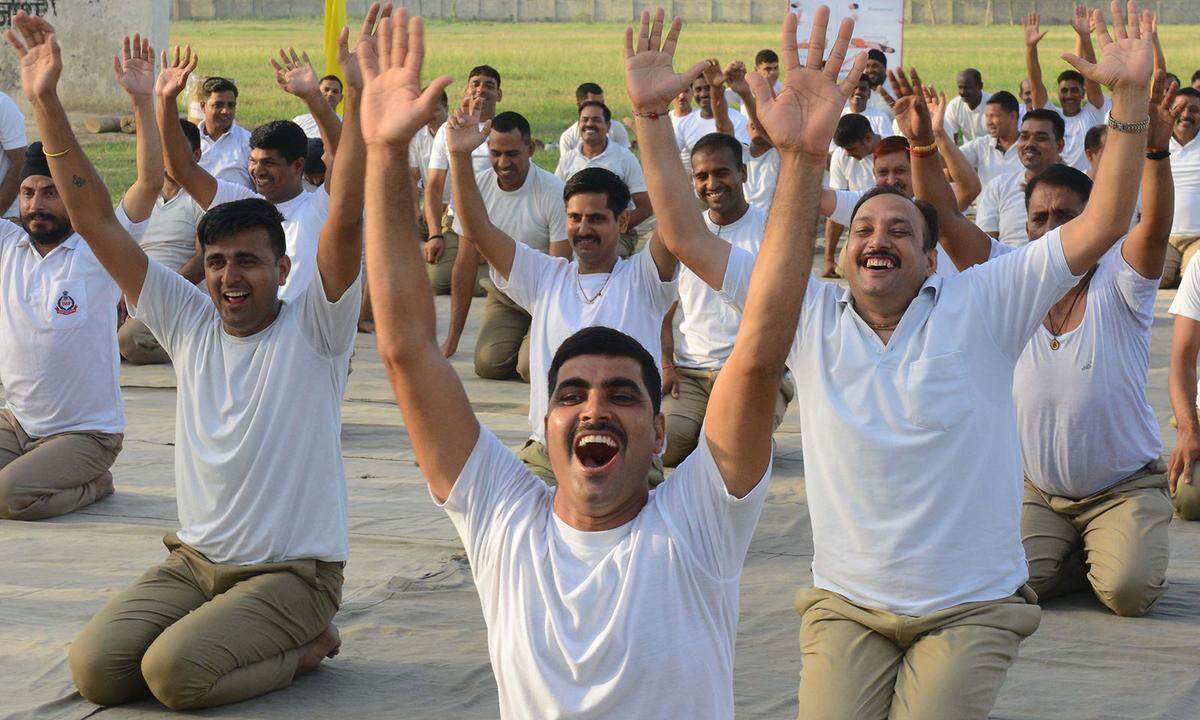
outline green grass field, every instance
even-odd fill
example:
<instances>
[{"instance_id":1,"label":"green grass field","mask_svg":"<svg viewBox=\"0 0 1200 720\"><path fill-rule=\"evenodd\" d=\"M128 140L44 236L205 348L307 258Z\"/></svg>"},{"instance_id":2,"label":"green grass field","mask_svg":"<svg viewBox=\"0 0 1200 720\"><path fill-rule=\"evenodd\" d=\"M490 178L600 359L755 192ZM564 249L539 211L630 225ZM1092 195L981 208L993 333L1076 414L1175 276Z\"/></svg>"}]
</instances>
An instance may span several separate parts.
<instances>
[{"instance_id":1,"label":"green grass field","mask_svg":"<svg viewBox=\"0 0 1200 720\"><path fill-rule=\"evenodd\" d=\"M582 81L596 81L605 88L615 117L625 117L630 110L623 88L623 24L469 23L430 22L427 29L426 77L450 73L460 89L470 67L486 62L498 68L504 79L502 109L519 111L530 120L536 137L552 143L575 118L573 88ZM294 116L304 111L299 101L277 89L267 60L282 45L308 51L319 72L325 68L320 18L268 21L184 21L173 23L171 43L189 44L201 54L200 74L233 76L241 87L239 122L248 129L265 120ZM1015 89L1025 72L1020 26L914 26L907 28L904 65L917 67L925 80L953 93L956 73L971 65L983 73L986 90ZM733 24L690 24L682 32L677 68L712 55L724 62L737 58L750 64L757 49L780 47L778 26ZM1161 32L1169 67L1186 80L1200 65L1200 26L1165 26ZM128 140L90 144L88 150L116 195L129 184L134 176L133 145ZM1052 77L1068 66L1056 56L1074 46L1070 27L1053 27L1041 47L1045 76ZM535 160L553 170L557 154L541 150Z\"/></svg>"}]
</instances>

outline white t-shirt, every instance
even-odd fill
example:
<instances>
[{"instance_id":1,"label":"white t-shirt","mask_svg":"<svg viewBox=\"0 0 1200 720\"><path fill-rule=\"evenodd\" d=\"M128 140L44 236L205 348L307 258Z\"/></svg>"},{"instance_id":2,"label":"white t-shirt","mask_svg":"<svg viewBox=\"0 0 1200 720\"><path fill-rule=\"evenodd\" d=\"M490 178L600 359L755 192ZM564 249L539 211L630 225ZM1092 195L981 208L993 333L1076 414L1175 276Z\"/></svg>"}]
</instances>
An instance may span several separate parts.
<instances>
[{"instance_id":1,"label":"white t-shirt","mask_svg":"<svg viewBox=\"0 0 1200 720\"><path fill-rule=\"evenodd\" d=\"M25 117L15 102L6 94L0 92L0 150L7 151L23 148L27 146ZM19 213L19 197L13 200L12 206L3 211L3 217L17 217ZM0 152L0 180L6 175L10 166L7 156Z\"/></svg>"},{"instance_id":2,"label":"white t-shirt","mask_svg":"<svg viewBox=\"0 0 1200 720\"><path fill-rule=\"evenodd\" d=\"M1026 228L1027 214L1025 202L1025 171L1023 167L1018 171L1001 175L995 178L984 187L978 199L975 223L982 230L989 233L999 232L999 241L1013 247L1020 247L1029 242Z\"/></svg>"},{"instance_id":3,"label":"white t-shirt","mask_svg":"<svg viewBox=\"0 0 1200 720\"><path fill-rule=\"evenodd\" d=\"M314 116L310 112L293 118L293 122L300 126L307 138L316 139L321 139L321 136L318 124ZM338 119L341 120L343 116L337 115Z\"/></svg>"},{"instance_id":4,"label":"white t-shirt","mask_svg":"<svg viewBox=\"0 0 1200 720\"><path fill-rule=\"evenodd\" d=\"M226 331L209 295L161 265L151 260L137 306L129 310L148 326L171 358L177 378L175 473L180 530L177 537L216 563L244 565L308 558L331 562L346 561L348 552L346 488L341 453L341 402L354 343L362 293L359 278L335 304L327 301L318 272L310 275L310 283L294 302L285 302L272 325L249 337L232 337Z\"/></svg>"},{"instance_id":5,"label":"white t-shirt","mask_svg":"<svg viewBox=\"0 0 1200 720\"><path fill-rule=\"evenodd\" d=\"M434 135L424 125L412 139L409 149L409 155L410 167L418 169L420 174L420 186L422 190L426 185L428 178L429 163L431 154ZM448 181L444 186L443 203L449 203L451 199L451 187Z\"/></svg>"},{"instance_id":6,"label":"white t-shirt","mask_svg":"<svg viewBox=\"0 0 1200 720\"><path fill-rule=\"evenodd\" d=\"M1200 263L1193 262L1186 265L1178 291L1168 310L1169 314L1185 317L1200 323ZM1198 387L1198 397L1200 397L1200 387Z\"/></svg>"},{"instance_id":7,"label":"white t-shirt","mask_svg":"<svg viewBox=\"0 0 1200 720\"><path fill-rule=\"evenodd\" d=\"M947 102L943 128L950 138L954 138L956 133L962 132L963 142L987 136L986 120L985 116L987 103L992 94L982 91L982 97L976 108L972 110L960 96L955 96Z\"/></svg>"},{"instance_id":8,"label":"white t-shirt","mask_svg":"<svg viewBox=\"0 0 1200 720\"><path fill-rule=\"evenodd\" d=\"M201 156L198 165L215 178L239 185L249 189L254 187L249 172L250 141L251 133L235 122L228 131L215 141L205 132L203 120L199 125L201 140Z\"/></svg>"},{"instance_id":9,"label":"white t-shirt","mask_svg":"<svg viewBox=\"0 0 1200 720\"><path fill-rule=\"evenodd\" d=\"M444 201L446 213L453 215L452 187L449 171L449 154L445 139L446 125L444 122L434 135L430 151L427 170L447 170L446 180L444 187ZM472 162L474 171L476 175L491 168L490 152L486 141L472 151Z\"/></svg>"},{"instance_id":10,"label":"white t-shirt","mask_svg":"<svg viewBox=\"0 0 1200 720\"><path fill-rule=\"evenodd\" d=\"M1106 98L1105 107L1099 109L1084 99L1080 112L1070 117L1066 116L1062 109L1052 103L1047 103L1046 108L1052 110L1063 117L1065 125L1064 148L1061 154L1062 162L1085 173L1091 169L1084 150L1084 142L1087 131L1092 127L1105 124L1107 113L1111 107L1111 102Z\"/></svg>"},{"instance_id":11,"label":"white t-shirt","mask_svg":"<svg viewBox=\"0 0 1200 720\"><path fill-rule=\"evenodd\" d=\"M1173 136L1169 142L1170 160L1174 186L1174 215L1171 236L1200 236L1200 141L1196 138L1182 146Z\"/></svg>"},{"instance_id":12,"label":"white t-shirt","mask_svg":"<svg viewBox=\"0 0 1200 720\"><path fill-rule=\"evenodd\" d=\"M639 514L622 527L589 533L569 527L553 511L554 490L537 478L488 429L481 427L477 444L443 506L465 545L488 630L489 655L498 686L501 718L515 720L559 718L733 718L733 667L741 569L766 497L770 468L752 492L738 500L728 493L705 440L665 483L653 490Z\"/></svg>"},{"instance_id":13,"label":"white t-shirt","mask_svg":"<svg viewBox=\"0 0 1200 720\"><path fill-rule=\"evenodd\" d=\"M894 134L892 127L893 120L891 115L868 104L868 106L859 114L866 118L870 124L873 132L881 138L885 138ZM848 105L842 110L842 115L852 114L853 112Z\"/></svg>"},{"instance_id":14,"label":"white t-shirt","mask_svg":"<svg viewBox=\"0 0 1200 720\"><path fill-rule=\"evenodd\" d=\"M489 218L492 224L513 239L543 253L547 253L551 242L567 240L565 210L563 200L563 181L531 162L525 182L515 191L505 191L499 187L495 172L491 167L475 176ZM459 218L455 217L453 223L455 233L463 235Z\"/></svg>"},{"instance_id":15,"label":"white t-shirt","mask_svg":"<svg viewBox=\"0 0 1200 720\"><path fill-rule=\"evenodd\" d=\"M178 271L196 252L196 232L198 224L205 211L181 188L169 201L158 195L145 231L137 241L148 256L172 270Z\"/></svg>"},{"instance_id":16,"label":"white t-shirt","mask_svg":"<svg viewBox=\"0 0 1200 720\"><path fill-rule=\"evenodd\" d=\"M577 149L581 142L579 134L578 122L568 127L560 136L557 148L561 154ZM632 146L625 124L615 119L610 124L608 135L610 141L628 150Z\"/></svg>"},{"instance_id":17,"label":"white t-shirt","mask_svg":"<svg viewBox=\"0 0 1200 720\"><path fill-rule=\"evenodd\" d=\"M986 187L992 180L999 176L1023 171L1015 140L1006 151L1001 150L996 139L986 134L963 143L959 149L976 172L982 185Z\"/></svg>"},{"instance_id":18,"label":"white t-shirt","mask_svg":"<svg viewBox=\"0 0 1200 720\"><path fill-rule=\"evenodd\" d=\"M1009 253L950 277L929 277L908 308L886 346L853 309L850 292L835 284L810 279L788 364L797 382L796 406L800 408L807 494L814 541L813 584L865 606L904 615L924 615L965 603L1010 597L1029 577L1019 529L1022 498L1022 463L1013 392L1014 370L1021 353L1054 302L1076 283L1064 256L1058 229L1018 252ZM721 295L740 308L745 301L754 258L733 247Z\"/></svg>"},{"instance_id":19,"label":"white t-shirt","mask_svg":"<svg viewBox=\"0 0 1200 720\"><path fill-rule=\"evenodd\" d=\"M576 262L538 252L518 242L510 274L507 280L492 268L491 277L497 288L533 316L529 334L530 394L529 420L533 439L545 445L544 422L548 407L548 373L554 354L564 340L585 327L604 326L616 329L634 338L660 363L662 321L676 298L677 280L662 281L648 247L627 259L618 258L611 273L579 274ZM588 305L584 297L596 300Z\"/></svg>"},{"instance_id":20,"label":"white t-shirt","mask_svg":"<svg viewBox=\"0 0 1200 720\"><path fill-rule=\"evenodd\" d=\"M612 171L627 185L631 194L645 192L647 188L642 169L638 160L631 151L610 140L604 150L596 156L591 158L585 157L581 151L582 145L565 152L561 155L554 174L564 183L577 172L588 167L601 167ZM559 200L562 205L561 193Z\"/></svg>"},{"instance_id":21,"label":"white t-shirt","mask_svg":"<svg viewBox=\"0 0 1200 720\"><path fill-rule=\"evenodd\" d=\"M744 196L751 205L767 212L771 205L776 188L780 164L780 157L778 152L775 148L771 148L757 157L753 157L749 151L743 153L743 159L746 166L747 179L743 186Z\"/></svg>"},{"instance_id":22,"label":"white t-shirt","mask_svg":"<svg viewBox=\"0 0 1200 720\"><path fill-rule=\"evenodd\" d=\"M859 159L852 157L842 147L835 147L830 160L830 187L835 189L865 191L875 186L875 179L873 173L873 158L869 155Z\"/></svg>"},{"instance_id":23,"label":"white t-shirt","mask_svg":"<svg viewBox=\"0 0 1200 720\"><path fill-rule=\"evenodd\" d=\"M853 209L861 198L868 191L864 190L835 190L836 199L834 211L829 215L829 219L847 229L850 227ZM950 276L958 274L957 267L939 242L936 246L935 250L937 258L936 274L943 276Z\"/></svg>"},{"instance_id":24,"label":"white t-shirt","mask_svg":"<svg viewBox=\"0 0 1200 720\"><path fill-rule=\"evenodd\" d=\"M681 153L690 156L691 148L703 137L708 134L717 132L715 117L704 119L698 110L677 119L673 117L677 146ZM734 129L733 136L745 146L749 146L750 142L748 131L748 124L745 116L735 112L730 112L729 117Z\"/></svg>"},{"instance_id":25,"label":"white t-shirt","mask_svg":"<svg viewBox=\"0 0 1200 720\"><path fill-rule=\"evenodd\" d=\"M328 216L329 208L329 197L327 189L323 186L311 192L302 192L293 199L274 205L284 217L283 227L285 232L286 253L291 260L291 268L286 281L279 291L279 297L286 302L295 302L309 285L315 273L320 234ZM210 210L221 204L248 198L263 198L259 194L232 183L218 181L218 190L209 206Z\"/></svg>"},{"instance_id":26,"label":"white t-shirt","mask_svg":"<svg viewBox=\"0 0 1200 720\"><path fill-rule=\"evenodd\" d=\"M1037 487L1053 495L1080 499L1109 488L1158 458L1163 448L1158 423L1146 396L1154 307L1159 280L1142 277L1122 256L1122 240L1101 259L1087 291L1083 321L1077 328L1058 337L1059 350L1049 348L1053 335L1041 323L1018 361L1014 378L1014 395L1026 477ZM993 257L1015 250L993 240Z\"/></svg>"},{"instance_id":27,"label":"white t-shirt","mask_svg":"<svg viewBox=\"0 0 1200 720\"><path fill-rule=\"evenodd\" d=\"M685 368L715 370L722 368L731 353L742 315L726 302L690 269L684 267L680 270L678 284L680 321L675 341L675 364ZM724 227L712 222L707 212L701 213L709 231L735 246L757 256L762 240L767 218L767 212L751 206L740 219Z\"/></svg>"},{"instance_id":28,"label":"white t-shirt","mask_svg":"<svg viewBox=\"0 0 1200 720\"><path fill-rule=\"evenodd\" d=\"M0 311L0 382L5 387L5 404L30 437L40 438L72 431L123 433L125 422L119 380L120 358L116 341L117 324L116 307L122 293L81 236L76 232L42 257L23 228L15 223L0 219L0 288L4 301ZM132 224L119 204L115 211L120 224L133 235L141 232L145 223Z\"/></svg>"}]
</instances>

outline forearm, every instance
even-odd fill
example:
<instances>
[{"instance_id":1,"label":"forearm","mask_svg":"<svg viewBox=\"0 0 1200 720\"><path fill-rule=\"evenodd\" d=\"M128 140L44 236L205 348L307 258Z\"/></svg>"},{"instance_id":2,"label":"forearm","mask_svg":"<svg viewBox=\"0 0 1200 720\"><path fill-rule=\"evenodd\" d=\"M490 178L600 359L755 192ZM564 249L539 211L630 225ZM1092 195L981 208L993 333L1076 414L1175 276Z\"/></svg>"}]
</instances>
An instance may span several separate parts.
<instances>
[{"instance_id":1,"label":"forearm","mask_svg":"<svg viewBox=\"0 0 1200 720\"><path fill-rule=\"evenodd\" d=\"M20 175L22 164L21 162L14 162L10 159L9 166L2 181L0 181L0 215L6 212L12 205L17 196L20 185Z\"/></svg>"},{"instance_id":2,"label":"forearm","mask_svg":"<svg viewBox=\"0 0 1200 720\"><path fill-rule=\"evenodd\" d=\"M189 282L195 284L201 281L204 277L202 261L202 255L198 246L195 252L179 269L178 273Z\"/></svg>"},{"instance_id":3,"label":"forearm","mask_svg":"<svg viewBox=\"0 0 1200 720\"><path fill-rule=\"evenodd\" d=\"M177 110L175 97L159 97L156 106L156 112L162 148L162 155L166 172L181 185L191 198L202 208L207 210L215 196L218 182L202 168L195 160L192 147L183 132Z\"/></svg>"},{"instance_id":4,"label":"forearm","mask_svg":"<svg viewBox=\"0 0 1200 720\"><path fill-rule=\"evenodd\" d=\"M154 110L153 95L138 95L132 97L132 105L136 128L136 154L137 178L123 198L123 207L131 221L140 222L148 218L161 191L164 183L164 166L161 141Z\"/></svg>"},{"instance_id":5,"label":"forearm","mask_svg":"<svg viewBox=\"0 0 1200 720\"><path fill-rule=\"evenodd\" d=\"M1033 95L1033 104L1035 108L1040 108L1045 106L1048 100L1048 93L1043 81L1041 68L1036 45L1026 45L1026 63L1027 75L1030 82Z\"/></svg>"},{"instance_id":6,"label":"forearm","mask_svg":"<svg viewBox=\"0 0 1200 720\"><path fill-rule=\"evenodd\" d=\"M844 227L831 219L826 218L825 227L825 241L824 258L827 263L837 263L837 250Z\"/></svg>"},{"instance_id":7,"label":"forearm","mask_svg":"<svg viewBox=\"0 0 1200 720\"><path fill-rule=\"evenodd\" d=\"M711 105L714 117L717 132L733 136L734 134L734 128L730 118L728 104L724 96L724 85L710 85L710 91Z\"/></svg>"},{"instance_id":8,"label":"forearm","mask_svg":"<svg viewBox=\"0 0 1200 720\"><path fill-rule=\"evenodd\" d=\"M933 205L937 213L941 244L960 270L986 261L990 254L990 238L962 215L957 197L943 173L941 159L936 155L912 158L912 173L915 197Z\"/></svg>"},{"instance_id":9,"label":"forearm","mask_svg":"<svg viewBox=\"0 0 1200 720\"><path fill-rule=\"evenodd\" d=\"M335 111L320 92L316 92L302 98L317 126L327 153L336 155L338 151L344 130L343 121L338 118ZM347 89L347 95L345 101L345 107L347 114L349 111L349 96L353 91L352 87Z\"/></svg>"},{"instance_id":10,"label":"forearm","mask_svg":"<svg viewBox=\"0 0 1200 720\"><path fill-rule=\"evenodd\" d=\"M651 216L653 212L652 204L647 194L643 193L639 193L634 196L633 200L635 207L630 213L627 222L627 233L633 233L639 225Z\"/></svg>"},{"instance_id":11,"label":"forearm","mask_svg":"<svg viewBox=\"0 0 1200 720\"><path fill-rule=\"evenodd\" d=\"M1096 63L1095 51L1090 34L1076 33L1075 54L1090 63ZM1084 89L1087 101L1097 108L1102 107L1104 101L1102 88L1098 82L1085 79Z\"/></svg>"},{"instance_id":12,"label":"forearm","mask_svg":"<svg viewBox=\"0 0 1200 720\"><path fill-rule=\"evenodd\" d=\"M982 191L982 185L976 172L951 137L944 131L938 134L937 145L953 183L952 191L956 199L956 208L961 211L968 207Z\"/></svg>"},{"instance_id":13,"label":"forearm","mask_svg":"<svg viewBox=\"0 0 1200 720\"><path fill-rule=\"evenodd\" d=\"M514 241L493 225L490 219L474 174L472 159L470 153L454 153L450 158L452 191L454 199L456 216L462 229L462 236L475 243L475 249L506 279L509 275L515 252Z\"/></svg>"},{"instance_id":14,"label":"forearm","mask_svg":"<svg viewBox=\"0 0 1200 720\"><path fill-rule=\"evenodd\" d=\"M673 328L674 324L673 319L679 305L677 300L671 307L664 317L661 330L662 362L664 366L669 366L674 364L674 339Z\"/></svg>"},{"instance_id":15,"label":"forearm","mask_svg":"<svg viewBox=\"0 0 1200 720\"><path fill-rule=\"evenodd\" d=\"M329 212L321 234L317 258L326 297L335 302L354 282L361 272L362 246L362 210L364 201L365 145L362 138L359 120L360 97L357 90L350 88L346 96L346 120L342 134L343 150L334 156L332 166L332 177L327 175L326 188L329 195ZM329 108L322 97L322 104Z\"/></svg>"},{"instance_id":16,"label":"forearm","mask_svg":"<svg viewBox=\"0 0 1200 720\"><path fill-rule=\"evenodd\" d=\"M1196 365L1197 355L1196 348L1186 348L1173 349L1169 374L1169 395L1179 434L1197 434L1200 430L1200 421L1197 416L1196 398L1197 386L1197 374ZM1175 323L1186 322L1195 323L1188 318L1177 317Z\"/></svg>"},{"instance_id":17,"label":"forearm","mask_svg":"<svg viewBox=\"0 0 1200 720\"><path fill-rule=\"evenodd\" d=\"M456 344L465 328L474 294L475 283L479 268L479 253L465 235L459 239L457 252L452 269L451 280L451 315L448 337Z\"/></svg>"},{"instance_id":18,"label":"forearm","mask_svg":"<svg viewBox=\"0 0 1200 720\"><path fill-rule=\"evenodd\" d=\"M447 179L447 171L430 169L428 171L426 183L424 190L424 216L430 237L442 234L441 225L445 208L443 202L445 183Z\"/></svg>"}]
</instances>

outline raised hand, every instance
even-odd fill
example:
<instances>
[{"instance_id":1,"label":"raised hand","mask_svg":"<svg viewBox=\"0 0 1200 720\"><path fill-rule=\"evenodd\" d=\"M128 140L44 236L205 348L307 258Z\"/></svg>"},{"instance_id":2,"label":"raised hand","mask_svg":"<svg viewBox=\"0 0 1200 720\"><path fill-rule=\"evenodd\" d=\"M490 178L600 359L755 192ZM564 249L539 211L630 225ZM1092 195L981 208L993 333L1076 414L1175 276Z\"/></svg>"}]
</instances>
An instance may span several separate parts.
<instances>
[{"instance_id":1,"label":"raised hand","mask_svg":"<svg viewBox=\"0 0 1200 720\"><path fill-rule=\"evenodd\" d=\"M363 87L362 63L373 62L378 66L378 51L376 34L377 20L382 17L390 17L393 9L391 2L382 7L377 2L372 4L365 17L353 51L348 47L349 29L344 27L338 39L337 61L342 70L347 85L361 91Z\"/></svg>"},{"instance_id":2,"label":"raised hand","mask_svg":"<svg viewBox=\"0 0 1200 720\"><path fill-rule=\"evenodd\" d=\"M944 92L938 92L935 87L931 85L924 88L924 94L925 100L932 118L932 129L935 136L940 135L944 129L944 121L947 108L946 96Z\"/></svg>"},{"instance_id":3,"label":"raised hand","mask_svg":"<svg viewBox=\"0 0 1200 720\"><path fill-rule=\"evenodd\" d=\"M1072 17L1070 19L1070 24L1077 34L1081 36L1089 35L1092 31L1091 13L1087 9L1083 3L1075 5Z\"/></svg>"},{"instance_id":4,"label":"raised hand","mask_svg":"<svg viewBox=\"0 0 1200 720\"><path fill-rule=\"evenodd\" d=\"M316 73L306 52L300 57L292 47L286 51L281 48L278 53L281 63L272 58L270 63L274 70L277 83L283 91L301 98L305 98L319 92L319 83Z\"/></svg>"},{"instance_id":5,"label":"raised hand","mask_svg":"<svg viewBox=\"0 0 1200 720\"><path fill-rule=\"evenodd\" d=\"M704 69L702 74L709 85L715 88L724 86L725 82L725 78L718 60L715 58L711 58L706 61L707 65Z\"/></svg>"},{"instance_id":6,"label":"raised hand","mask_svg":"<svg viewBox=\"0 0 1200 720\"><path fill-rule=\"evenodd\" d=\"M132 96L153 94L155 85L154 72L154 53L148 38L144 38L136 32L132 39L128 36L124 36L121 55L114 55L114 73L119 84Z\"/></svg>"},{"instance_id":7,"label":"raised hand","mask_svg":"<svg viewBox=\"0 0 1200 720\"><path fill-rule=\"evenodd\" d=\"M1040 14L1035 11L1031 11L1025 18L1023 23L1025 43L1027 47L1036 47L1040 41L1044 38L1047 33L1040 30Z\"/></svg>"},{"instance_id":8,"label":"raised hand","mask_svg":"<svg viewBox=\"0 0 1200 720\"><path fill-rule=\"evenodd\" d=\"M748 77L756 100L758 117L764 130L781 153L793 152L825 157L843 109L853 89L857 86L867 59L866 53L859 53L844 81L838 84L838 75L852 37L854 21L849 18L844 19L827 60L824 56L829 9L821 5L814 15L806 66L800 66L796 36L798 17L790 12L786 17L783 26L783 58L787 71L781 92L777 97L766 79L756 73Z\"/></svg>"},{"instance_id":9,"label":"raised hand","mask_svg":"<svg viewBox=\"0 0 1200 720\"><path fill-rule=\"evenodd\" d=\"M626 86L635 114L644 113L666 114L672 101L710 66L710 60L698 62L682 74L674 72L672 62L682 24L682 19L675 18L669 27L666 39L661 39L665 12L659 8L651 25L649 12L642 11L636 45L632 28L627 28L625 35L625 64Z\"/></svg>"},{"instance_id":10,"label":"raised hand","mask_svg":"<svg viewBox=\"0 0 1200 720\"><path fill-rule=\"evenodd\" d=\"M902 133L912 145L925 146L933 144L936 140L933 119L922 83L915 68L911 68L908 74L899 68L887 72L890 81L896 92L897 98L893 108L894 115Z\"/></svg>"},{"instance_id":11,"label":"raised hand","mask_svg":"<svg viewBox=\"0 0 1200 720\"><path fill-rule=\"evenodd\" d=\"M468 111L458 111L447 120L445 137L448 154L469 154L486 141L491 131L491 121L484 122L481 127L479 119L480 102L476 101Z\"/></svg>"},{"instance_id":12,"label":"raised hand","mask_svg":"<svg viewBox=\"0 0 1200 720\"><path fill-rule=\"evenodd\" d=\"M193 53L189 44L181 54L179 46L175 47L173 60L169 59L165 50L160 53L160 72L155 85L155 92L161 98L168 100L174 100L185 89L187 80L198 64L198 53Z\"/></svg>"},{"instance_id":13,"label":"raised hand","mask_svg":"<svg viewBox=\"0 0 1200 720\"><path fill-rule=\"evenodd\" d=\"M5 38L18 54L22 86L27 99L31 101L55 93L62 68L61 52L53 28L44 18L28 15L22 11L12 18L12 29L5 30Z\"/></svg>"},{"instance_id":14,"label":"raised hand","mask_svg":"<svg viewBox=\"0 0 1200 720\"><path fill-rule=\"evenodd\" d=\"M1155 72L1149 108L1150 123L1147 138L1147 148L1154 151L1167 150L1175 122L1183 112L1185 106L1181 104L1178 108L1172 109L1179 86L1175 81L1167 81L1165 71L1161 70Z\"/></svg>"},{"instance_id":15,"label":"raised hand","mask_svg":"<svg viewBox=\"0 0 1200 720\"><path fill-rule=\"evenodd\" d=\"M380 20L377 35L378 57L372 57L366 52L359 60L364 82L361 123L364 139L368 144L407 145L411 139L434 115L440 94L453 80L448 76L437 77L422 92L420 80L424 51L424 27L420 17L408 19L406 10L402 8L392 17L384 17Z\"/></svg>"},{"instance_id":16,"label":"raised hand","mask_svg":"<svg viewBox=\"0 0 1200 720\"><path fill-rule=\"evenodd\" d=\"M733 60L725 67L724 74L725 82L729 88L739 95L750 93L750 88L746 79L747 75L747 69L744 63L739 60Z\"/></svg>"},{"instance_id":17,"label":"raised hand","mask_svg":"<svg viewBox=\"0 0 1200 720\"><path fill-rule=\"evenodd\" d=\"M1111 8L1116 39L1110 36L1103 17L1099 10L1093 11L1093 18L1096 24L1101 60L1094 64L1068 52L1061 57L1087 78L1113 90L1122 89L1138 92L1144 91L1149 87L1154 69L1154 49L1150 37L1153 19L1149 11L1138 13L1136 3L1131 0L1127 3L1128 25L1122 17L1119 0L1112 0Z\"/></svg>"}]
</instances>

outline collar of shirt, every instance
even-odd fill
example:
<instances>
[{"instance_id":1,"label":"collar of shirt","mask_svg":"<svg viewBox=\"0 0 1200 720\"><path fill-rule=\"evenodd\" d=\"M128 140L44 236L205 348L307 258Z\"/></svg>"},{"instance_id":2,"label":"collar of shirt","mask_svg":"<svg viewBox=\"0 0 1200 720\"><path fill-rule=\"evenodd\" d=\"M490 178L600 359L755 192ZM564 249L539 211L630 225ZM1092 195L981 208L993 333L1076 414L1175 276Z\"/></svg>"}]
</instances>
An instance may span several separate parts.
<instances>
[{"instance_id":1,"label":"collar of shirt","mask_svg":"<svg viewBox=\"0 0 1200 720\"><path fill-rule=\"evenodd\" d=\"M920 315L922 322L935 307L940 293L943 277L935 274L928 277L916 295L907 307L902 315L899 323L893 332L892 340L908 335L913 322L906 319L911 315ZM856 321L863 327L875 333L857 311L852 309L852 295L849 286L842 289L838 302L843 312L853 312Z\"/></svg>"},{"instance_id":2,"label":"collar of shirt","mask_svg":"<svg viewBox=\"0 0 1200 720\"><path fill-rule=\"evenodd\" d=\"M73 251L77 248L78 244L82 238L78 233L74 233L46 254L48 255L56 250L60 247L69 250ZM36 250L33 246L33 242L28 233L24 233L21 238L17 241L17 245L29 247L36 252Z\"/></svg>"}]
</instances>

